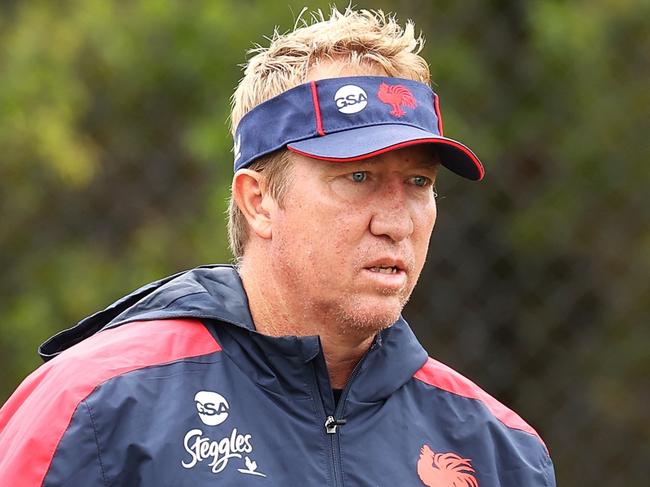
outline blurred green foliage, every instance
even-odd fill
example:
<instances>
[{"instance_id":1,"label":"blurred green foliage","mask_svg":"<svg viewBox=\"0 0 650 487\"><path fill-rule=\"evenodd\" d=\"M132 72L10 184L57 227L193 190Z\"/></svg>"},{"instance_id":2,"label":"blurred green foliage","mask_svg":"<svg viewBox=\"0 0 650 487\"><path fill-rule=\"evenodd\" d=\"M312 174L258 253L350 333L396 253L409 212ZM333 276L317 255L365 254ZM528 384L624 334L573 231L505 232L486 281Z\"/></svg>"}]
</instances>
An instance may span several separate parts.
<instances>
[{"instance_id":1,"label":"blurred green foliage","mask_svg":"<svg viewBox=\"0 0 650 487\"><path fill-rule=\"evenodd\" d=\"M75 322L82 316L150 279L204 262L229 260L223 216L232 170L228 129L229 97L241 74L238 65L244 61L244 52L273 30L273 17L283 20L286 29L291 19L285 6L255 8L254 3L221 1L174 2L153 0L123 1L70 1L60 2L40 1L20 2L3 10L0 37L0 124L2 215L0 234L0 263L4 271L0 286L2 297L0 351L4 372L0 380L0 397L6 397L19 379L38 364L33 348L44 336Z\"/></svg>"},{"instance_id":2,"label":"blurred green foliage","mask_svg":"<svg viewBox=\"0 0 650 487\"><path fill-rule=\"evenodd\" d=\"M413 18L427 39L424 55L430 62L436 91L441 94L447 134L468 142L486 161L488 175L482 189L442 178L441 221L433 239L431 263L409 308L421 340L452 365L468 373L531 420L548 440L562 485L617 484L647 481L644 466L650 453L650 426L645 408L650 399L647 376L650 371L650 211L646 200L650 174L649 118L650 96L650 3L646 0L428 1L361 1L358 6L398 12L401 19ZM232 171L228 122L229 98L241 74L245 51L271 34L274 26L290 30L303 4L296 2L209 0L55 1L0 2L0 368L0 401L39 363L34 349L42 340L145 282L202 263L228 261L224 214ZM455 298L436 302L434 276L456 265L447 282ZM435 330L428 326L430 300L441 307ZM481 329L488 337L468 356L468 340L481 340ZM463 262L451 251L467 248ZM310 8L327 8L327 2L310 2ZM457 295L473 296L471 306ZM503 354L485 344L504 346Z\"/></svg>"}]
</instances>

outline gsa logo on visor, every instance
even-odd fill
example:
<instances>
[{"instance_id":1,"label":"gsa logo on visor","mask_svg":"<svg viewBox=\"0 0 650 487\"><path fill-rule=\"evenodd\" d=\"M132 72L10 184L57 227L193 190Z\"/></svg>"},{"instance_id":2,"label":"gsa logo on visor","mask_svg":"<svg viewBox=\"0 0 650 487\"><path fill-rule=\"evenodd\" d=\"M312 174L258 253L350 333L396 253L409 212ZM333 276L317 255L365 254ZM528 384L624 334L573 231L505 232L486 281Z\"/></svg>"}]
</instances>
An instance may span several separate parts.
<instances>
[{"instance_id":1,"label":"gsa logo on visor","mask_svg":"<svg viewBox=\"0 0 650 487\"><path fill-rule=\"evenodd\" d=\"M362 111L367 105L368 98L366 92L361 87L354 85L345 85L337 90L334 96L334 99L339 112L346 114L353 114Z\"/></svg>"}]
</instances>

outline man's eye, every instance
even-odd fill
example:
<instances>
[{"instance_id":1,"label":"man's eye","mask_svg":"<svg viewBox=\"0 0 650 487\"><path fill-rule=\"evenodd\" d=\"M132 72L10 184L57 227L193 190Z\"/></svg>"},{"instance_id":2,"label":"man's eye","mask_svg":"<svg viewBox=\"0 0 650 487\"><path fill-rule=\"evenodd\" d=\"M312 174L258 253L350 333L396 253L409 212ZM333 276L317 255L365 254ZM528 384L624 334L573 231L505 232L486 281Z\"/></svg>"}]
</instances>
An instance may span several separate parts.
<instances>
[{"instance_id":1,"label":"man's eye","mask_svg":"<svg viewBox=\"0 0 650 487\"><path fill-rule=\"evenodd\" d=\"M357 171L359 172L354 172L350 174L350 178L355 182L362 182L366 180L367 178L367 173L364 171Z\"/></svg>"},{"instance_id":2,"label":"man's eye","mask_svg":"<svg viewBox=\"0 0 650 487\"><path fill-rule=\"evenodd\" d=\"M416 176L412 178L413 184L420 187L425 187L429 185L431 181L428 177L422 176Z\"/></svg>"}]
</instances>

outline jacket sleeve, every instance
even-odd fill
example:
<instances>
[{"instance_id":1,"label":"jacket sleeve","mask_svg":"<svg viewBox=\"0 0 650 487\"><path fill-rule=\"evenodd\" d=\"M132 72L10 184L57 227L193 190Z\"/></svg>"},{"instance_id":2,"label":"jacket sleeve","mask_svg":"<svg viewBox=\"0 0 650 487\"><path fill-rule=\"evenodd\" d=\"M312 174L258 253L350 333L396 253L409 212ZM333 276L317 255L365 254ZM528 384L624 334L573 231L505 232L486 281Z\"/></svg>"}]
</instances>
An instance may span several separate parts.
<instances>
[{"instance_id":1,"label":"jacket sleeve","mask_svg":"<svg viewBox=\"0 0 650 487\"><path fill-rule=\"evenodd\" d=\"M67 388L47 366L43 366L26 379L0 410L0 485L30 487L89 486L105 486L91 415L85 401L69 400L75 397L74 388Z\"/></svg>"},{"instance_id":2,"label":"jacket sleeve","mask_svg":"<svg viewBox=\"0 0 650 487\"><path fill-rule=\"evenodd\" d=\"M546 478L546 485L549 487L556 487L556 481L553 463L547 452L544 458L543 464L542 466L543 472Z\"/></svg>"}]
</instances>

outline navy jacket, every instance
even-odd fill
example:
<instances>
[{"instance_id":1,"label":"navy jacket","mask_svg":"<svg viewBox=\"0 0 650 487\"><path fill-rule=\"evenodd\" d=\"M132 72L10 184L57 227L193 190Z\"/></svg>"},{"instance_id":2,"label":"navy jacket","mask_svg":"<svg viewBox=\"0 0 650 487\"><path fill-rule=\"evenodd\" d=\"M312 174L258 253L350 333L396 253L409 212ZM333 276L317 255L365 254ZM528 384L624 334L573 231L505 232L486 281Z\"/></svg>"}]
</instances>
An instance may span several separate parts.
<instances>
[{"instance_id":1,"label":"navy jacket","mask_svg":"<svg viewBox=\"0 0 650 487\"><path fill-rule=\"evenodd\" d=\"M39 350L47 362L28 377L0 411L0 485L15 486L257 486L331 486L530 487L555 485L552 463L540 437L520 418L456 372L428 357L404 319L378 334L373 344L356 368L336 405L318 337L268 337L255 331L238 273L230 266L205 266L145 286L49 340Z\"/></svg>"}]
</instances>

